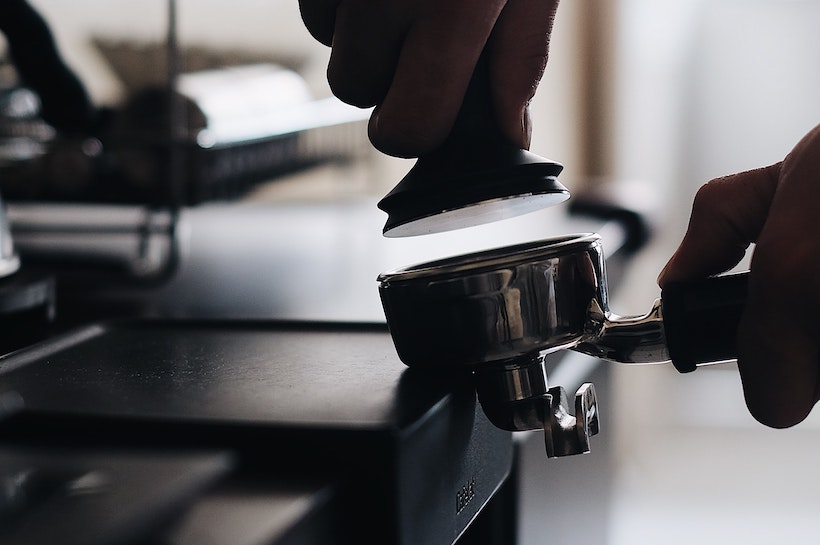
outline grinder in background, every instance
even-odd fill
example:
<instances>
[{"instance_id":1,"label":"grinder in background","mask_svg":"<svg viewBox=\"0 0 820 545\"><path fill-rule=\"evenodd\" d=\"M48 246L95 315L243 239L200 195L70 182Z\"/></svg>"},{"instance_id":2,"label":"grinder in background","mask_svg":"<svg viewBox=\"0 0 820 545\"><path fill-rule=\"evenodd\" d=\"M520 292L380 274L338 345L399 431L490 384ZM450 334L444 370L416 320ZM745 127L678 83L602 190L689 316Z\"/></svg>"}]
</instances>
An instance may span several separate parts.
<instances>
[{"instance_id":1,"label":"grinder in background","mask_svg":"<svg viewBox=\"0 0 820 545\"><path fill-rule=\"evenodd\" d=\"M360 158L367 142L356 135L367 114L336 100L314 98L298 73L272 62L254 60L253 64L235 65L236 59L220 57L217 50L210 62L184 73L175 69L189 53L195 54L196 46L180 52L177 63L177 47L136 43L126 46L154 71L167 59L170 68L146 84L131 89L122 104L95 107L80 80L63 61L46 21L24 0L0 2L0 29L7 37L10 65L0 67L0 172L7 201L97 203L176 207L194 205L208 201L241 198L253 187L289 173L327 162L344 162ZM169 43L176 43L173 18L169 18ZM160 59L150 56L155 49Z\"/></svg>"},{"instance_id":2,"label":"grinder in background","mask_svg":"<svg viewBox=\"0 0 820 545\"><path fill-rule=\"evenodd\" d=\"M55 129L71 133L93 133L98 112L92 104L82 83L62 60L48 26L41 16L24 0L4 0L0 5L0 30L6 37L9 55L23 83L39 95L41 102L41 117Z\"/></svg>"}]
</instances>

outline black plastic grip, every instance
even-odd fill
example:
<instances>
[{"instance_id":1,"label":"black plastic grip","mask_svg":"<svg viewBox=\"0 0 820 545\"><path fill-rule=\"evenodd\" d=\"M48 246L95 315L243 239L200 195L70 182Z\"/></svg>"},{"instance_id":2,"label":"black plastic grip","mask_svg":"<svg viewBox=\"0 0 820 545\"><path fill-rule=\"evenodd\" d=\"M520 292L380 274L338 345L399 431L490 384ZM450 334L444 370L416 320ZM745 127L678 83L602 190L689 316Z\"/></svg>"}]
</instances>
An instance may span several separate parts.
<instances>
[{"instance_id":1,"label":"black plastic grip","mask_svg":"<svg viewBox=\"0 0 820 545\"><path fill-rule=\"evenodd\" d=\"M415 223L426 225L421 231L407 234L419 234L437 232L442 229L435 221L442 213L460 210L464 212L456 222L450 215L450 222L444 230L469 226L494 220L484 219L473 206L491 202L507 204L506 214L515 209L515 204L535 196L556 195L555 203L562 201L569 196L569 191L556 179L564 167L521 148L505 136L496 118L490 87L489 67L486 51L478 60L458 114L450 133L441 146L421 156L404 178L379 202L378 207L389 214L383 233L388 236L397 236L398 228Z\"/></svg>"},{"instance_id":2,"label":"black plastic grip","mask_svg":"<svg viewBox=\"0 0 820 545\"><path fill-rule=\"evenodd\" d=\"M748 289L748 272L710 278L699 281L674 283L666 286L662 291L662 310L667 346L672 363L680 373L693 372L698 364L736 359L737 353L737 329L746 301Z\"/></svg>"}]
</instances>

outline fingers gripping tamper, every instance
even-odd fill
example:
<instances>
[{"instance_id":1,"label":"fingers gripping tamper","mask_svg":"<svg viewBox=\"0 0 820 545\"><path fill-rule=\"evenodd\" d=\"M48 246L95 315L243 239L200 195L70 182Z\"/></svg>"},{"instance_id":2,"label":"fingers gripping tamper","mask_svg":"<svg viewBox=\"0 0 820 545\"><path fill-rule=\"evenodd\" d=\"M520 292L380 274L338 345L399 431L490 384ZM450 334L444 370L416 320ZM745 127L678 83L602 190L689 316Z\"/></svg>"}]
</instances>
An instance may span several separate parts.
<instances>
[{"instance_id":1,"label":"fingers gripping tamper","mask_svg":"<svg viewBox=\"0 0 820 545\"><path fill-rule=\"evenodd\" d=\"M487 74L487 63L482 57L475 70L453 129L441 147L426 155L419 157L415 165L393 190L380 201L378 206L389 215L382 233L387 237L403 237L435 233L473 226L521 215L563 202L569 197L569 192L556 178L564 167L512 144L501 132L494 115Z\"/></svg>"}]
</instances>

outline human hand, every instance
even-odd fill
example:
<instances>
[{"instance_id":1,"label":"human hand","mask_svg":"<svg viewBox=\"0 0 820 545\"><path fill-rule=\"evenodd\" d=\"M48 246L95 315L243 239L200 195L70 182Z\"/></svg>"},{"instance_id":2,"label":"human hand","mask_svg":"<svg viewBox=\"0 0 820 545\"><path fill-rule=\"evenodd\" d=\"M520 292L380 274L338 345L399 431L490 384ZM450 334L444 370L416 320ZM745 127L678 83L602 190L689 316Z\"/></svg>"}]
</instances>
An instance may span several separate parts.
<instances>
[{"instance_id":1,"label":"human hand","mask_svg":"<svg viewBox=\"0 0 820 545\"><path fill-rule=\"evenodd\" d=\"M751 261L748 298L738 332L738 364L747 405L752 415L763 424L778 428L793 426L805 419L817 401L820 388L820 324L816 311L820 304L820 238L816 234L820 213L820 125L802 139L782 162L768 167L713 180L700 189L695 199L688 229L681 244L659 276L660 287L674 281L692 280L723 272L738 263L752 241L756 246Z\"/></svg>"},{"instance_id":2,"label":"human hand","mask_svg":"<svg viewBox=\"0 0 820 545\"><path fill-rule=\"evenodd\" d=\"M477 60L486 46L491 95L498 123L504 135L521 148L529 148L531 131L528 107L546 66L551 31L558 0L378 0L299 0L304 24L316 39L332 48L328 69L328 79L333 93L343 101L361 107L376 106L369 124L369 136L374 146L385 153L401 157L414 157L433 150L445 140L454 122Z\"/></svg>"}]
</instances>

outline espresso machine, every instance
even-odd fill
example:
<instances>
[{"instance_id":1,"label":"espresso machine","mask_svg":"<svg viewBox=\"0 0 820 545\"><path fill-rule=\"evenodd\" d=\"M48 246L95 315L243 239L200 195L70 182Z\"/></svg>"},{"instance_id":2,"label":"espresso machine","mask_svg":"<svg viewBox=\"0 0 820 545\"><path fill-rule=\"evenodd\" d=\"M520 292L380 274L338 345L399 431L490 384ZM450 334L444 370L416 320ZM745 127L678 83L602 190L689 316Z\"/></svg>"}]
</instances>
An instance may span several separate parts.
<instances>
[{"instance_id":1,"label":"espresso machine","mask_svg":"<svg viewBox=\"0 0 820 545\"><path fill-rule=\"evenodd\" d=\"M60 542L78 545L224 543L251 544L387 542L392 543L468 543L515 534L514 448L510 432L493 426L478 406L469 376L410 372L397 358L378 303L372 247L361 240L377 209L371 201L254 204L242 202L244 195L272 179L320 166L355 161L367 145L364 127L369 114L334 101L309 97L291 69L258 64L185 72L170 61L166 86L137 92L116 108L97 108L60 56L45 20L27 1L4 2L0 20L10 48L2 106L2 289L0 303L10 316L4 322L0 377L0 543L33 545ZM169 6L168 59L176 58L174 1ZM258 93L279 97L280 104L261 101Z\"/></svg>"},{"instance_id":2,"label":"espresso machine","mask_svg":"<svg viewBox=\"0 0 820 545\"><path fill-rule=\"evenodd\" d=\"M619 262L644 243L649 231L638 213L576 195L548 228L551 232L573 233L464 253L458 244L441 249L450 256L384 272L380 245L407 236L429 251L437 234L529 214L569 199L569 191L557 180L563 166L508 144L494 125L480 62L455 128L442 148L420 159L378 206L389 215L381 238L375 201L258 207L227 204L267 179L360 154L367 113L307 96L293 72L278 66L246 66L194 73L178 73L174 0L169 5L167 86L134 95L116 112L95 108L53 46L46 24L27 3L15 0L1 9L20 9L52 62L31 61L32 73L8 88L2 190L7 202L1 234L3 285L24 284L27 323L17 307L10 322L32 336L8 335L0 365L0 543L34 545L60 541L78 545L226 543L255 545L347 543L514 544L517 531L520 433L542 433L548 458L589 453L604 417L594 386L585 380L572 398L552 380L569 350L620 363L672 362L680 372L732 357L731 332L743 303L744 276L667 290L646 316L620 317L610 311L608 289L619 280ZM272 109L240 84L285 96L285 107ZM12 56L27 74L24 47ZM246 117L236 104L263 108Z\"/></svg>"}]
</instances>

